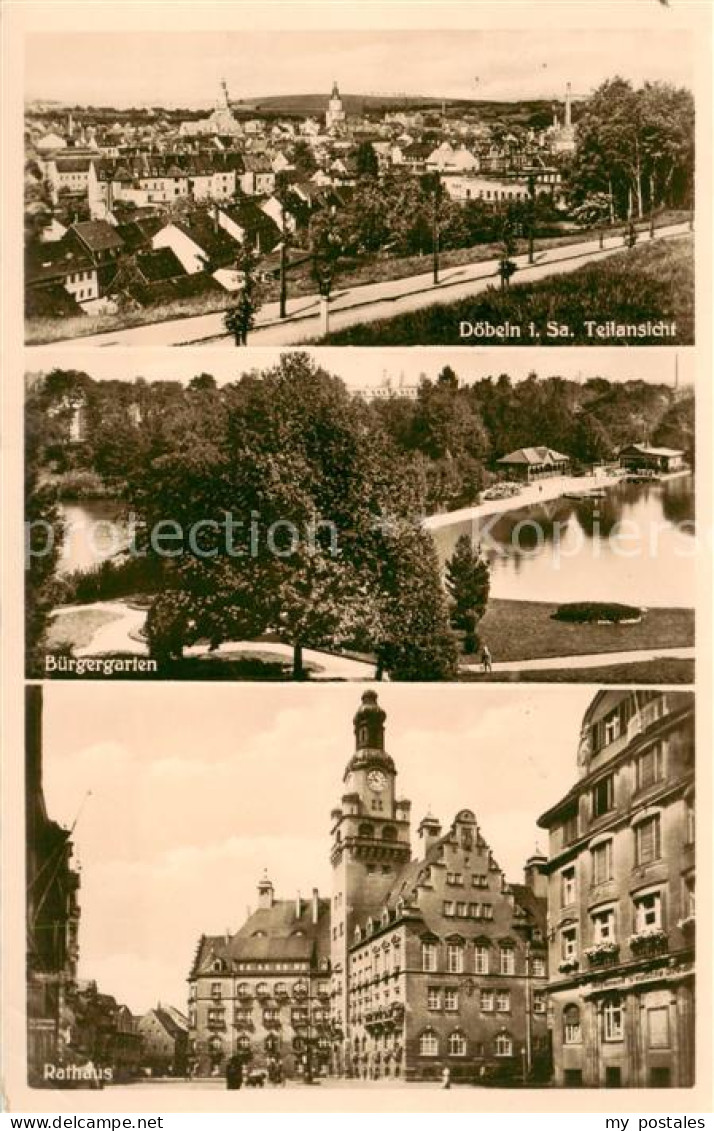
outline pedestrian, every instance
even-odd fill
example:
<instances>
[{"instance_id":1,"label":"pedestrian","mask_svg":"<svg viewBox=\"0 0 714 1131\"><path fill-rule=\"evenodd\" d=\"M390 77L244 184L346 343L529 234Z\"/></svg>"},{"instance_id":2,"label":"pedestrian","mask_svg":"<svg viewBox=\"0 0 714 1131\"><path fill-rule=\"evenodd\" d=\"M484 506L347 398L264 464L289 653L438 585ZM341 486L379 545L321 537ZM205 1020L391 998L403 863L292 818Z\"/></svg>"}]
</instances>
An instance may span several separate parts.
<instances>
[{"instance_id":1,"label":"pedestrian","mask_svg":"<svg viewBox=\"0 0 714 1131\"><path fill-rule=\"evenodd\" d=\"M482 648L481 657L482 671L489 674L492 670L492 657L488 647L485 643Z\"/></svg>"},{"instance_id":2,"label":"pedestrian","mask_svg":"<svg viewBox=\"0 0 714 1131\"><path fill-rule=\"evenodd\" d=\"M450 1078L450 1070L448 1066L445 1066L442 1073L442 1088L446 1089L450 1089L451 1085Z\"/></svg>"},{"instance_id":3,"label":"pedestrian","mask_svg":"<svg viewBox=\"0 0 714 1131\"><path fill-rule=\"evenodd\" d=\"M240 1058L234 1054L228 1061L226 1065L226 1087L230 1090L240 1089L243 1082L243 1067Z\"/></svg>"}]
</instances>

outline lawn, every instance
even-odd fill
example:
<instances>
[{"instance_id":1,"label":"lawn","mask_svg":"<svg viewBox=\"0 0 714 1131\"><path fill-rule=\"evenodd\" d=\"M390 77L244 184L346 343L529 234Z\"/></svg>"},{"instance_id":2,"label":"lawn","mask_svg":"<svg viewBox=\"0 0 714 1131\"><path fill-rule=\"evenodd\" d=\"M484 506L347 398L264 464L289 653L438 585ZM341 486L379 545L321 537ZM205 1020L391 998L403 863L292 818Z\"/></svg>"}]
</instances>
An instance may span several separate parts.
<instances>
[{"instance_id":1,"label":"lawn","mask_svg":"<svg viewBox=\"0 0 714 1131\"><path fill-rule=\"evenodd\" d=\"M678 239L640 245L629 251L621 251L567 273L528 283L514 284L505 289L493 286L477 295L449 304L436 304L391 318L352 326L324 336L318 344L363 346L459 344L459 324L462 320L523 327L531 323L547 344L570 346L580 344L615 345L690 344L694 343L694 270L692 237ZM677 322L677 339L627 338L589 338L584 324L587 319L601 324L613 320L619 323L643 323L661 320ZM573 335L566 338L545 338L547 322L567 324ZM494 338L489 344L532 345L533 339L525 332L519 337ZM481 338L466 338L461 344L483 345Z\"/></svg>"},{"instance_id":2,"label":"lawn","mask_svg":"<svg viewBox=\"0 0 714 1131\"><path fill-rule=\"evenodd\" d=\"M86 609L61 614L53 619L47 635L47 651L51 651L69 645L75 650L84 648L89 646L96 632L101 628L113 622L121 619L121 614L114 614L104 610L94 610Z\"/></svg>"},{"instance_id":3,"label":"lawn","mask_svg":"<svg viewBox=\"0 0 714 1131\"><path fill-rule=\"evenodd\" d=\"M594 654L669 647L688 647L694 645L694 610L679 608L658 608L647 611L640 623L613 625L588 624L576 625L550 619L559 605L555 603L491 599L479 629L480 638L490 649L494 663L584 654ZM538 673L541 679L551 679L549 671Z\"/></svg>"},{"instance_id":4,"label":"lawn","mask_svg":"<svg viewBox=\"0 0 714 1131\"><path fill-rule=\"evenodd\" d=\"M661 685L694 684L694 660L660 658L653 660L588 668L564 668L535 671L492 673L487 675L476 672L462 673L458 679L462 682L488 682L589 683L602 685L617 684L652 684Z\"/></svg>"}]
</instances>

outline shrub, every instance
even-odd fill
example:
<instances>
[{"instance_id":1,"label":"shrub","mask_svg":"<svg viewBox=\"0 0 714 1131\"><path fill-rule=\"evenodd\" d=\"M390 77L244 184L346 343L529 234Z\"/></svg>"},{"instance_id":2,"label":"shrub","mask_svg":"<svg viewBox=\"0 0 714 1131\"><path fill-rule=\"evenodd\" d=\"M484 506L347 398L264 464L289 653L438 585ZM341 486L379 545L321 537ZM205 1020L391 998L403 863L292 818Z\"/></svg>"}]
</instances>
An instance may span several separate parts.
<instances>
[{"instance_id":1,"label":"shrub","mask_svg":"<svg viewBox=\"0 0 714 1131\"><path fill-rule=\"evenodd\" d=\"M75 571L61 579L62 591L62 602L66 604L81 604L104 600L111 600L138 594L150 594L155 592L160 585L162 576L162 563L153 558L141 557L131 557L122 560L108 559L88 571Z\"/></svg>"},{"instance_id":2,"label":"shrub","mask_svg":"<svg viewBox=\"0 0 714 1131\"><path fill-rule=\"evenodd\" d=\"M633 621L641 619L643 610L637 607L614 603L588 602L576 602L560 605L551 618L556 620L574 624L593 623L604 621L615 624L625 621Z\"/></svg>"}]
</instances>

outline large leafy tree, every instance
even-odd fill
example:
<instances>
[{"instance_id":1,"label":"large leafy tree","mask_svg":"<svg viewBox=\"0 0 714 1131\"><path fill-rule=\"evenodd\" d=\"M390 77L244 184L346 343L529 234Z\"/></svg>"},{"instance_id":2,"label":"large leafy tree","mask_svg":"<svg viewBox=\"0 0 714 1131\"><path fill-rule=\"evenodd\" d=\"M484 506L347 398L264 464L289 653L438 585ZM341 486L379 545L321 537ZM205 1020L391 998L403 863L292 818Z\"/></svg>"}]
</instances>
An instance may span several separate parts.
<instances>
[{"instance_id":1,"label":"large leafy tree","mask_svg":"<svg viewBox=\"0 0 714 1131\"><path fill-rule=\"evenodd\" d=\"M132 501L142 520L149 553L161 553L161 543L151 546L150 535L169 520L183 533L183 550L166 564L166 587L157 597L147 623L153 653L176 659L185 647L207 639L214 647L225 641L252 638L268 630L294 647L294 675L301 676L304 647L334 647L356 640L363 647L379 650L385 631L411 649L413 670L434 671L433 646L421 634L407 642L397 629L408 630L409 620L397 622L389 571L399 568L404 594L408 593L408 559L396 565L392 523L403 522L419 501L398 458L371 408L350 397L343 385L302 354L290 354L271 370L247 375L207 408L193 396L166 450L149 460L132 486ZM437 568L415 556L415 568L425 605L431 586L434 623L442 616L440 632L448 631ZM200 527L192 552L185 553L185 536ZM231 515L231 545L226 539L226 514Z\"/></svg>"}]
</instances>

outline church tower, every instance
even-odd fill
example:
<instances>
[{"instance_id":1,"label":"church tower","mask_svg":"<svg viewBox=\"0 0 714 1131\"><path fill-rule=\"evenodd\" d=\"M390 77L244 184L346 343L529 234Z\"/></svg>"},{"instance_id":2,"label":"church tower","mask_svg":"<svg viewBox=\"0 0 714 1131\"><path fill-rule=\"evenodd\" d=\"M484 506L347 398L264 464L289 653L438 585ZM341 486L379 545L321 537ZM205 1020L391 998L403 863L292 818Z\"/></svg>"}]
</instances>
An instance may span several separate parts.
<instances>
[{"instance_id":1,"label":"church tower","mask_svg":"<svg viewBox=\"0 0 714 1131\"><path fill-rule=\"evenodd\" d=\"M328 104L328 108L326 114L326 125L328 130L338 128L345 123L346 117L336 80L333 84L332 92Z\"/></svg>"},{"instance_id":2,"label":"church tower","mask_svg":"<svg viewBox=\"0 0 714 1131\"><path fill-rule=\"evenodd\" d=\"M396 766L385 748L385 711L379 706L376 691L364 691L360 706L354 718L355 750L343 774L344 789L340 805L331 812L331 862L333 870L331 928L331 954L333 977L333 1015L346 1033L349 1022L347 1012L349 967L348 948L354 942L354 926L378 914L385 898L394 885L400 872L411 858L410 831L410 801L396 799Z\"/></svg>"}]
</instances>

